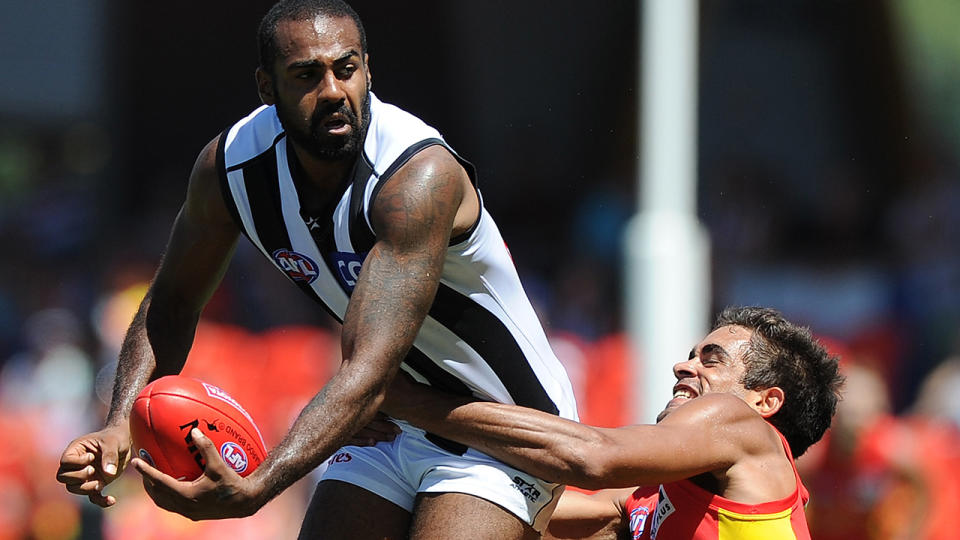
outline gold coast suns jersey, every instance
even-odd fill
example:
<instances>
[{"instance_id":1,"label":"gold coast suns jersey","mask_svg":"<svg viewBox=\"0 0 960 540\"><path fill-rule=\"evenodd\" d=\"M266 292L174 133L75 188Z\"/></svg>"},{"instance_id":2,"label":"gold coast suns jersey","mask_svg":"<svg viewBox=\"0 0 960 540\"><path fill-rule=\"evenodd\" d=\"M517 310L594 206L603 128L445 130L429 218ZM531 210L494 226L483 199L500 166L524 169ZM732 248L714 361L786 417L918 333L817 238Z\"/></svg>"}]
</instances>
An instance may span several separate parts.
<instances>
[{"instance_id":1,"label":"gold coast suns jersey","mask_svg":"<svg viewBox=\"0 0 960 540\"><path fill-rule=\"evenodd\" d=\"M246 237L293 283L341 322L367 252L377 240L370 224L369 212L382 185L419 150L440 144L462 163L476 187L474 168L451 149L436 130L409 113L381 101L370 92L370 121L363 147L338 199L324 209L308 208L301 197L302 175L274 108L262 106L221 134L218 164L225 202ZM526 406L576 420L576 406L567 374L551 349L541 325L523 289L509 253L496 224L484 208L472 229L449 244L436 298L410 352L401 367L418 380L460 395L472 395L482 399Z\"/></svg>"},{"instance_id":2,"label":"gold coast suns jersey","mask_svg":"<svg viewBox=\"0 0 960 540\"><path fill-rule=\"evenodd\" d=\"M798 475L789 446L783 436L778 433L793 467L796 480L796 490L785 499L759 504L745 504L726 499L701 488L687 479L654 487L640 487L627 499L625 507L633 540L811 540L803 508L809 496Z\"/></svg>"}]
</instances>

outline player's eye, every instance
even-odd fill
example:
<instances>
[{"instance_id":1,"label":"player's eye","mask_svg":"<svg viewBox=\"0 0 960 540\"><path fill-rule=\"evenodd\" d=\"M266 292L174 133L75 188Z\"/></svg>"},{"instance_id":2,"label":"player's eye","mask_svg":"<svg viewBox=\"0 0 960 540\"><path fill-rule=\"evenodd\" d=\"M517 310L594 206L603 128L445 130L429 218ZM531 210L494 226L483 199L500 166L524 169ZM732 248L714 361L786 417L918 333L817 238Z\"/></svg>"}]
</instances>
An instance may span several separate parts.
<instances>
[{"instance_id":1,"label":"player's eye","mask_svg":"<svg viewBox=\"0 0 960 540\"><path fill-rule=\"evenodd\" d=\"M701 357L701 363L705 366L711 366L716 365L721 363L717 357L717 356L712 354L708 354Z\"/></svg>"}]
</instances>

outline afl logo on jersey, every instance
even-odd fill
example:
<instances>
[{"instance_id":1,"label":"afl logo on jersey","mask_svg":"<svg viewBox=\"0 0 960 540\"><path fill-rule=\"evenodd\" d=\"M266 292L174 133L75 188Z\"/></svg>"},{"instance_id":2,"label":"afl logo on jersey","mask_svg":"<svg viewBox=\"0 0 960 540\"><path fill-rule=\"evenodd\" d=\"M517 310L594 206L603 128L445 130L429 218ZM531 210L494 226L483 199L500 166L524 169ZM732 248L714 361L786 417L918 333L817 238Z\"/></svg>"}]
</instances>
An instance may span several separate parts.
<instances>
[{"instance_id":1,"label":"afl logo on jersey","mask_svg":"<svg viewBox=\"0 0 960 540\"><path fill-rule=\"evenodd\" d=\"M295 251L284 249L277 249L272 255L277 266L286 273L289 277L295 281L302 281L308 284L313 282L318 276L318 267L316 263L308 257Z\"/></svg>"}]
</instances>

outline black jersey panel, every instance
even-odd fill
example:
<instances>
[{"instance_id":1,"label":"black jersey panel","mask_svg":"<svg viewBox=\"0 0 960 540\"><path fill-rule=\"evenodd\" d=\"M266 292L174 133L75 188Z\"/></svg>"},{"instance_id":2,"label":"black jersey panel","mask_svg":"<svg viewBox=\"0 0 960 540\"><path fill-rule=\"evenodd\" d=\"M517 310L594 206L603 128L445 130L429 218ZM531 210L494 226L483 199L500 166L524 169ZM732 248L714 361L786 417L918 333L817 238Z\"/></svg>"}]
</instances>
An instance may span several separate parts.
<instances>
[{"instance_id":1,"label":"black jersey panel","mask_svg":"<svg viewBox=\"0 0 960 540\"><path fill-rule=\"evenodd\" d=\"M366 220L363 211L363 200L366 189L372 175L375 175L375 171L366 154L362 153L355 166L353 175L349 213L349 230L352 247L356 253L364 253L369 252L375 241L375 237Z\"/></svg>"},{"instance_id":2,"label":"black jersey panel","mask_svg":"<svg viewBox=\"0 0 960 540\"><path fill-rule=\"evenodd\" d=\"M404 363L414 371L426 379L431 386L459 396L471 396L472 392L463 381L441 368L422 352L414 347L409 351ZM461 444L428 432L426 438L439 447L454 454L461 455L466 451L467 447Z\"/></svg>"},{"instance_id":3,"label":"black jersey panel","mask_svg":"<svg viewBox=\"0 0 960 540\"><path fill-rule=\"evenodd\" d=\"M441 282L429 315L462 339L476 351L492 369L517 405L533 408L553 414L558 414L558 408L541 384L512 334L500 319L477 303Z\"/></svg>"}]
</instances>

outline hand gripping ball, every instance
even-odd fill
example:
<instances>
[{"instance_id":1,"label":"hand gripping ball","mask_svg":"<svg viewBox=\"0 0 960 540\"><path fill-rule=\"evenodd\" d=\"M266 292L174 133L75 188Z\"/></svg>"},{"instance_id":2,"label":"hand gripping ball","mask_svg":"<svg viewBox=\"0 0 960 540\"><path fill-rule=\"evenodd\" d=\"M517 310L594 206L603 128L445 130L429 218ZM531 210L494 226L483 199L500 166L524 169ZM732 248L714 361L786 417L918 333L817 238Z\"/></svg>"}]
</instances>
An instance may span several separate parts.
<instances>
[{"instance_id":1,"label":"hand gripping ball","mask_svg":"<svg viewBox=\"0 0 960 540\"><path fill-rule=\"evenodd\" d=\"M211 384L181 375L163 376L148 384L135 399L130 418L130 426L134 454L159 470L179 480L193 480L201 475L206 465L191 435L192 428L199 428L215 445L226 464L241 476L248 476L266 457L265 445L256 424L239 403L223 390Z\"/></svg>"}]
</instances>

